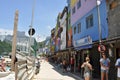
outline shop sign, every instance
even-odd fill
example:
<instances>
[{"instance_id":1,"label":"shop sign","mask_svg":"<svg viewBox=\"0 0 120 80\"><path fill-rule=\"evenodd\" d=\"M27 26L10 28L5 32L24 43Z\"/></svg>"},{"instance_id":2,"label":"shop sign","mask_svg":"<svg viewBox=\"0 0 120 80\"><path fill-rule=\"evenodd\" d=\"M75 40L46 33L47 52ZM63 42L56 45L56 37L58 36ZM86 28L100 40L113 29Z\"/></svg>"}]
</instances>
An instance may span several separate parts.
<instances>
[{"instance_id":1,"label":"shop sign","mask_svg":"<svg viewBox=\"0 0 120 80\"><path fill-rule=\"evenodd\" d=\"M76 47L83 46L92 44L92 38L89 36L82 38L73 42L75 43L73 44L75 48Z\"/></svg>"}]
</instances>

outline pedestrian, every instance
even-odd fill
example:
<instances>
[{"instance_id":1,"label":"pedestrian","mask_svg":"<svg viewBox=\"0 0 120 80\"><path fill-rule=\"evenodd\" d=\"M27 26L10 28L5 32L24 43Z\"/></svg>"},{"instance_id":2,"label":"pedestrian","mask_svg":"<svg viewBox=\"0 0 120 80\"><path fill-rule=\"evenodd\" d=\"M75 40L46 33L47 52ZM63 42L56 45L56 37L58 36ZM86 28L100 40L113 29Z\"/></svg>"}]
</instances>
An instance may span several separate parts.
<instances>
[{"instance_id":1,"label":"pedestrian","mask_svg":"<svg viewBox=\"0 0 120 80\"><path fill-rule=\"evenodd\" d=\"M5 66L4 59L1 59L0 62L0 70L1 72L5 72L6 70L5 71Z\"/></svg>"},{"instance_id":2,"label":"pedestrian","mask_svg":"<svg viewBox=\"0 0 120 80\"><path fill-rule=\"evenodd\" d=\"M108 71L109 73L110 62L109 57L108 59L103 51L102 56L102 58L100 60L101 72L101 80L109 80L108 79ZM106 78L107 79L105 79L105 78Z\"/></svg>"},{"instance_id":3,"label":"pedestrian","mask_svg":"<svg viewBox=\"0 0 120 80\"><path fill-rule=\"evenodd\" d=\"M63 64L62 62L63 66L63 72L67 72L67 68L66 61L67 60L63 59Z\"/></svg>"},{"instance_id":4,"label":"pedestrian","mask_svg":"<svg viewBox=\"0 0 120 80\"><path fill-rule=\"evenodd\" d=\"M117 68L117 80L120 80L120 55L119 53L118 58L116 61L115 65Z\"/></svg>"},{"instance_id":5,"label":"pedestrian","mask_svg":"<svg viewBox=\"0 0 120 80\"><path fill-rule=\"evenodd\" d=\"M89 57L86 57L86 61L81 65L81 68L84 68L84 79L86 80L90 80L91 76L91 72L93 69L92 70L92 65L89 63L90 61Z\"/></svg>"},{"instance_id":6,"label":"pedestrian","mask_svg":"<svg viewBox=\"0 0 120 80\"><path fill-rule=\"evenodd\" d=\"M75 71L74 70L74 59L72 55L70 61L71 72Z\"/></svg>"},{"instance_id":7,"label":"pedestrian","mask_svg":"<svg viewBox=\"0 0 120 80\"><path fill-rule=\"evenodd\" d=\"M62 61L60 56L57 61L57 68L60 69L62 64Z\"/></svg>"},{"instance_id":8,"label":"pedestrian","mask_svg":"<svg viewBox=\"0 0 120 80\"><path fill-rule=\"evenodd\" d=\"M40 63L39 59L36 59L36 63L35 61L36 65L36 72L34 73L38 74L39 72L40 67Z\"/></svg>"}]
</instances>

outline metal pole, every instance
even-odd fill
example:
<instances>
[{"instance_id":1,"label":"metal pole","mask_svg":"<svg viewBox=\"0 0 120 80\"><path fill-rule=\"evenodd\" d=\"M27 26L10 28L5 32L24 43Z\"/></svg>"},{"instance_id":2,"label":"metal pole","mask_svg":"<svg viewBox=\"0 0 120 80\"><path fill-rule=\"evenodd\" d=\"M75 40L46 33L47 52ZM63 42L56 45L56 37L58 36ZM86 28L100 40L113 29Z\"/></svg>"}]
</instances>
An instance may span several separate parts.
<instances>
[{"instance_id":1,"label":"metal pole","mask_svg":"<svg viewBox=\"0 0 120 80\"><path fill-rule=\"evenodd\" d=\"M101 21L100 16L100 11L99 6L101 2L102 1L98 0L96 1L97 7L98 19L98 26L99 38L99 45L101 45L102 39L102 35L101 27L101 23L100 19ZM100 59L101 57L101 51L100 53Z\"/></svg>"},{"instance_id":2,"label":"metal pole","mask_svg":"<svg viewBox=\"0 0 120 80\"><path fill-rule=\"evenodd\" d=\"M96 3L97 3L97 7L98 19L98 26L99 38L99 44L101 45L102 40L102 36L101 25L100 12L99 6L101 1L99 0L97 0Z\"/></svg>"},{"instance_id":3,"label":"metal pole","mask_svg":"<svg viewBox=\"0 0 120 80\"><path fill-rule=\"evenodd\" d=\"M34 13L35 4L35 0L34 0L32 10L32 15L31 24L31 28L33 25Z\"/></svg>"},{"instance_id":4,"label":"metal pole","mask_svg":"<svg viewBox=\"0 0 120 80\"><path fill-rule=\"evenodd\" d=\"M32 32L33 22L34 16L34 12L35 4L35 0L33 2L32 12L32 16L30 28L30 35L29 48L29 55L31 55L31 44Z\"/></svg>"}]
</instances>

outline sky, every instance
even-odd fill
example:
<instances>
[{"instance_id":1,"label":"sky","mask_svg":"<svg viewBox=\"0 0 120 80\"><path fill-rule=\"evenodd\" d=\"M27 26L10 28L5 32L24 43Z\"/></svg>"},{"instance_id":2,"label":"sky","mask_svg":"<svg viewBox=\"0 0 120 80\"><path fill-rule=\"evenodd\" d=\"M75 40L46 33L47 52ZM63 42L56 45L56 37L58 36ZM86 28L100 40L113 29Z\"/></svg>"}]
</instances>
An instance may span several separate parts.
<instances>
[{"instance_id":1,"label":"sky","mask_svg":"<svg viewBox=\"0 0 120 80\"><path fill-rule=\"evenodd\" d=\"M32 16L32 11L34 3L34 1L35 1L34 12L33 22L33 26L32 26L35 30L35 34L32 36L35 37L38 42L42 41L48 36L50 36L51 30L51 29L55 27L57 18L59 12L62 12L64 8L67 4L67 0L5 0L0 0L0 35L4 35L5 33L5 35L10 34L12 35L13 34L14 22L15 11L18 10L19 12L18 23L17 30L20 31L25 31L27 36L28 36L28 31L30 28Z\"/></svg>"}]
</instances>

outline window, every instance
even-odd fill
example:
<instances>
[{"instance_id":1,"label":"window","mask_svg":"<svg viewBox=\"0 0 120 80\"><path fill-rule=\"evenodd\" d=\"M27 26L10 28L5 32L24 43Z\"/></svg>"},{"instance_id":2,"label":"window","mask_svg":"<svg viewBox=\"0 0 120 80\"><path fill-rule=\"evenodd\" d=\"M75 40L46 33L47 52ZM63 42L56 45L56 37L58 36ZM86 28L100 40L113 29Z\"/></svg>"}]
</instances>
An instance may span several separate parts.
<instances>
[{"instance_id":1,"label":"window","mask_svg":"<svg viewBox=\"0 0 120 80\"><path fill-rule=\"evenodd\" d=\"M76 25L74 28L74 34L76 34Z\"/></svg>"},{"instance_id":2,"label":"window","mask_svg":"<svg viewBox=\"0 0 120 80\"><path fill-rule=\"evenodd\" d=\"M79 0L77 3L77 8L78 10L81 6L81 0Z\"/></svg>"},{"instance_id":3,"label":"window","mask_svg":"<svg viewBox=\"0 0 120 80\"><path fill-rule=\"evenodd\" d=\"M72 10L72 14L76 13L75 12L75 5Z\"/></svg>"},{"instance_id":4,"label":"window","mask_svg":"<svg viewBox=\"0 0 120 80\"><path fill-rule=\"evenodd\" d=\"M77 25L78 29L78 33L82 32L81 31L81 23L78 23Z\"/></svg>"},{"instance_id":5,"label":"window","mask_svg":"<svg viewBox=\"0 0 120 80\"><path fill-rule=\"evenodd\" d=\"M93 26L93 14L92 14L86 18L86 27L87 29Z\"/></svg>"}]
</instances>

